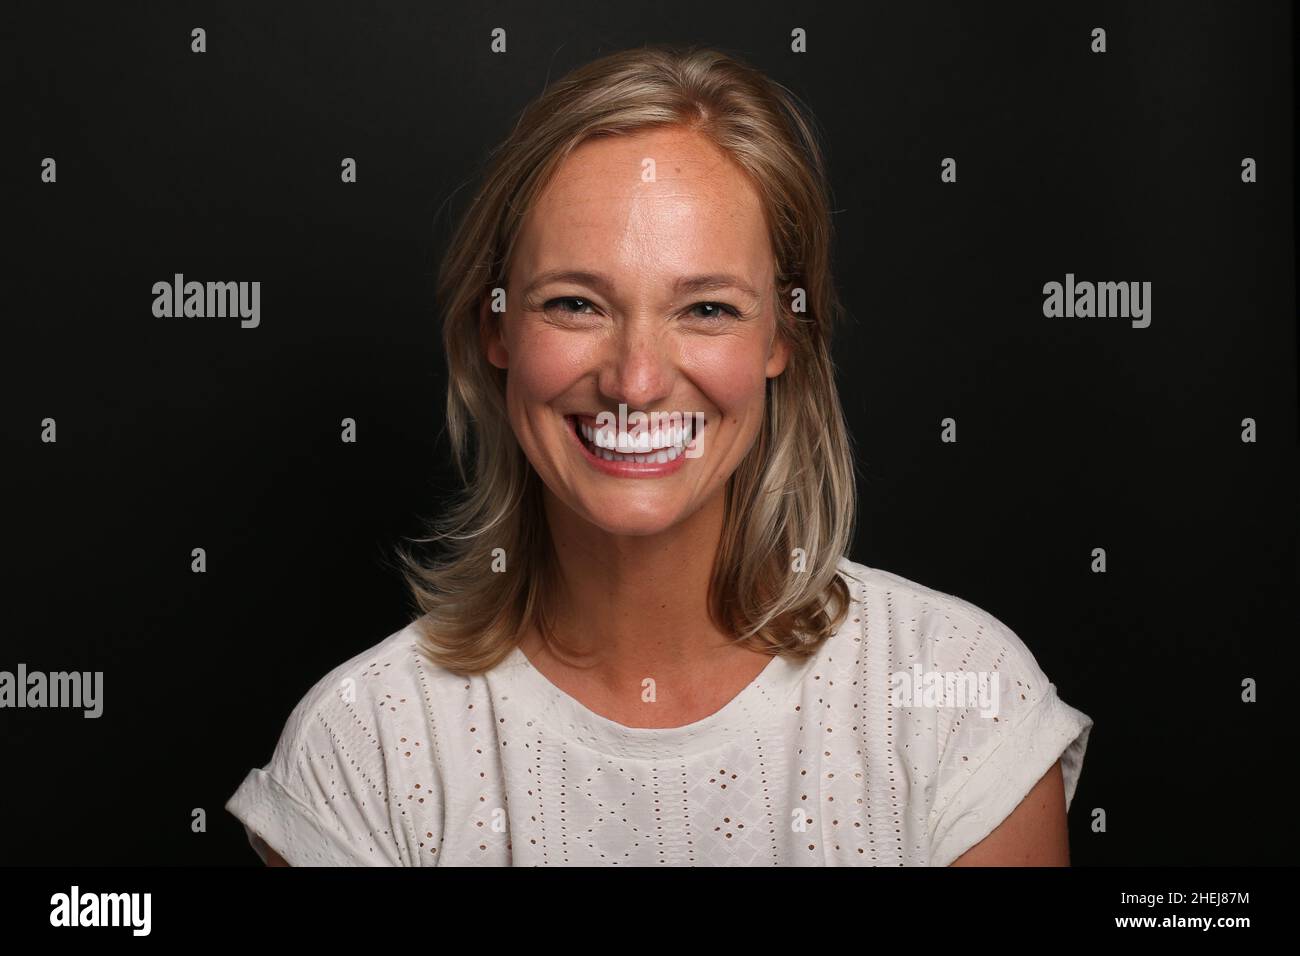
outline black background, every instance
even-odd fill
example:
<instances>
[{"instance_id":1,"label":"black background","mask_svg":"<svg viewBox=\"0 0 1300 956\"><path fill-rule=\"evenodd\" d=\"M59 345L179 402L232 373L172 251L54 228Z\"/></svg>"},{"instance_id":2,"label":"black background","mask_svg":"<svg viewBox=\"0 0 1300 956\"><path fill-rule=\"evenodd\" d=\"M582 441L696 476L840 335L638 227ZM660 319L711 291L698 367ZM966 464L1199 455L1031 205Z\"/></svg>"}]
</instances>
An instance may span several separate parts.
<instances>
[{"instance_id":1,"label":"black background","mask_svg":"<svg viewBox=\"0 0 1300 956\"><path fill-rule=\"evenodd\" d=\"M6 8L10 94L3 170L15 248L7 263L3 360L5 612L0 669L104 671L104 716L89 721L73 710L0 710L5 864L257 863L239 824L221 808L250 768L265 765L291 707L323 673L403 626L413 613L390 556L453 487L443 427L445 374L432 294L437 260L489 150L548 81L602 53L655 41L709 44L744 57L793 89L813 111L827 143L835 203L837 280L852 318L835 340L841 391L858 451L861 501L853 558L970 600L1021 635L1065 700L1096 720L1070 818L1074 864L1282 863L1296 856L1290 714L1296 693L1297 467L1293 14L1289 3L833 4L745 3L402 3L37 5ZM1044 318L1041 286L1070 272L1080 281L1152 281L1152 321ZM199 281L261 281L262 320L154 318L151 287L179 272ZM339 442L341 418L358 420L358 444ZM940 443L940 419L956 418L959 443ZM358 183L340 183L341 158L357 158ZM1259 703L1240 702L1242 678L1259 680ZM808 30L808 54L789 52L792 28ZM958 183L940 183L940 160L957 158ZM490 30L507 29L508 53L490 53ZM1258 160L1259 183L1240 182L1244 156ZM190 572L191 548L207 549L207 574ZM45 156L58 160L58 184L39 181ZM1090 53L1092 28L1106 28L1108 53ZM1259 442L1240 442L1242 418L1257 419ZM57 419L58 444L39 441L44 417ZM207 29L207 53L190 53L192 28ZM1108 573L1090 572L1092 548L1106 548ZM1106 810L1107 833L1090 832L1092 808ZM193 809L206 809L208 832L190 832Z\"/></svg>"}]
</instances>

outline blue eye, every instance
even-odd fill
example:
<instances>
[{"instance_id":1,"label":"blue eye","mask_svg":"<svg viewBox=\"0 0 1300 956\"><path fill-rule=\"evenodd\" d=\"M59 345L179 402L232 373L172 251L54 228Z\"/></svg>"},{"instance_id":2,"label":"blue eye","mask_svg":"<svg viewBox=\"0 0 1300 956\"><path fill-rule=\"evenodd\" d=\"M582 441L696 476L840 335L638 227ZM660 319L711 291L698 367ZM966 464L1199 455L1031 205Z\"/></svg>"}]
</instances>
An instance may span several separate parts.
<instances>
[{"instance_id":1,"label":"blue eye","mask_svg":"<svg viewBox=\"0 0 1300 956\"><path fill-rule=\"evenodd\" d=\"M562 314L579 315L594 314L594 307L587 299L580 297L567 296L553 298L542 304L545 311L557 311ZM703 315L695 314L691 317L710 321L721 321L729 317L739 318L739 311L724 303L705 301L691 306L689 311L704 308L714 310L713 314Z\"/></svg>"},{"instance_id":2,"label":"blue eye","mask_svg":"<svg viewBox=\"0 0 1300 956\"><path fill-rule=\"evenodd\" d=\"M721 320L728 316L738 318L739 314L736 309L723 303L713 302L700 302L691 307L692 310L704 307L720 310L713 315L697 316L695 317L713 320Z\"/></svg>"},{"instance_id":3,"label":"blue eye","mask_svg":"<svg viewBox=\"0 0 1300 956\"><path fill-rule=\"evenodd\" d=\"M585 299L578 297L559 297L547 301L544 305L544 309L548 311L555 307L557 303L578 303L589 307L590 303ZM575 314L586 314L578 310L566 308L561 308L557 311Z\"/></svg>"}]
</instances>

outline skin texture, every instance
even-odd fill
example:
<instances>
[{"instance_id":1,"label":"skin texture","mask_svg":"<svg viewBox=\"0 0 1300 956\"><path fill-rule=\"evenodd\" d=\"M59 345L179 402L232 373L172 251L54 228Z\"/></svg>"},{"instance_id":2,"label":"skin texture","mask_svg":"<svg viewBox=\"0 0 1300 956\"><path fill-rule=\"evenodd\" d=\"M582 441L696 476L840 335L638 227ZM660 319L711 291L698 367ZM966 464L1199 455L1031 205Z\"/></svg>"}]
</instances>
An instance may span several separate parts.
<instances>
[{"instance_id":1,"label":"skin texture","mask_svg":"<svg viewBox=\"0 0 1300 956\"><path fill-rule=\"evenodd\" d=\"M722 708L772 660L768 656L733 644L708 618L706 590L722 530L725 483L753 444L763 420L766 380L784 372L790 353L777 332L773 256L759 197L741 169L699 134L673 128L587 141L565 160L526 218L507 279L507 310L494 315L485 300L480 318L481 343L488 361L507 372L507 408L516 437L545 486L544 502L560 570L557 625L563 640L581 652L570 660L555 656L532 630L522 637L520 647L543 676L594 712L630 727L677 727L700 719ZM704 453L667 478L616 478L592 468L575 445L565 415L618 411L619 402L633 410L705 413ZM1064 802L1058 765L998 829L953 865L1043 865L1068 863ZM702 274L730 274L744 286L681 291L677 280ZM600 279L537 280L553 271L597 273ZM654 678L657 700L642 702L642 680ZM645 159L654 159L654 178L644 177ZM712 303L736 309L734 317Z\"/></svg>"}]
</instances>

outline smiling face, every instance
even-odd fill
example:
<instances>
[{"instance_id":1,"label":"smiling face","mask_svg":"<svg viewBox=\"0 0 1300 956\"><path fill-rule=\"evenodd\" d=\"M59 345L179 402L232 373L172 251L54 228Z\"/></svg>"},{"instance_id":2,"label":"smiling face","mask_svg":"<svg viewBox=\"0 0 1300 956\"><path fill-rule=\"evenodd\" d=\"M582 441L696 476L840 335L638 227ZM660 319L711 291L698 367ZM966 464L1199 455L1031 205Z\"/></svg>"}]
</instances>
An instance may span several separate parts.
<instances>
[{"instance_id":1,"label":"smiling face","mask_svg":"<svg viewBox=\"0 0 1300 956\"><path fill-rule=\"evenodd\" d=\"M483 337L488 360L507 371L506 404L520 446L550 492L579 517L615 535L651 535L673 527L719 495L756 438L764 417L765 383L784 369L789 352L776 330L773 256L759 197L741 170L702 135L675 127L587 141L568 155L523 222L507 281L507 310L493 324L484 308ZM704 422L696 447L682 454L669 434L650 435L648 444L621 456L612 429L596 449L588 439L600 413L618 414L622 403L627 413L679 413L688 422Z\"/></svg>"}]
</instances>

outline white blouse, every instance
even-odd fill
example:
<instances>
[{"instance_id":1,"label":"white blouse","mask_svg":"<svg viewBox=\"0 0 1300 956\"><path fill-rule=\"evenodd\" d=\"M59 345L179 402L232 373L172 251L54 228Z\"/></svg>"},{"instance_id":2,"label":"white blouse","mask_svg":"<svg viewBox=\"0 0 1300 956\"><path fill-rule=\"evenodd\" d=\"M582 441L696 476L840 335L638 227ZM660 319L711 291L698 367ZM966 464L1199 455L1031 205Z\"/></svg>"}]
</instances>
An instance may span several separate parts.
<instances>
[{"instance_id":1,"label":"white blouse","mask_svg":"<svg viewBox=\"0 0 1300 956\"><path fill-rule=\"evenodd\" d=\"M838 563L854 601L841 627L804 663L777 657L731 701L708 717L676 728L629 728L594 713L546 679L518 649L486 675L459 677L417 655L418 630L410 625L329 672L296 705L267 767L252 770L226 805L264 859L262 840L292 865L700 866L948 865L1002 822L1059 757L1062 763L1067 809L1076 789L1092 720L1063 702L1022 641L1005 624L970 603L845 558Z\"/></svg>"}]
</instances>

